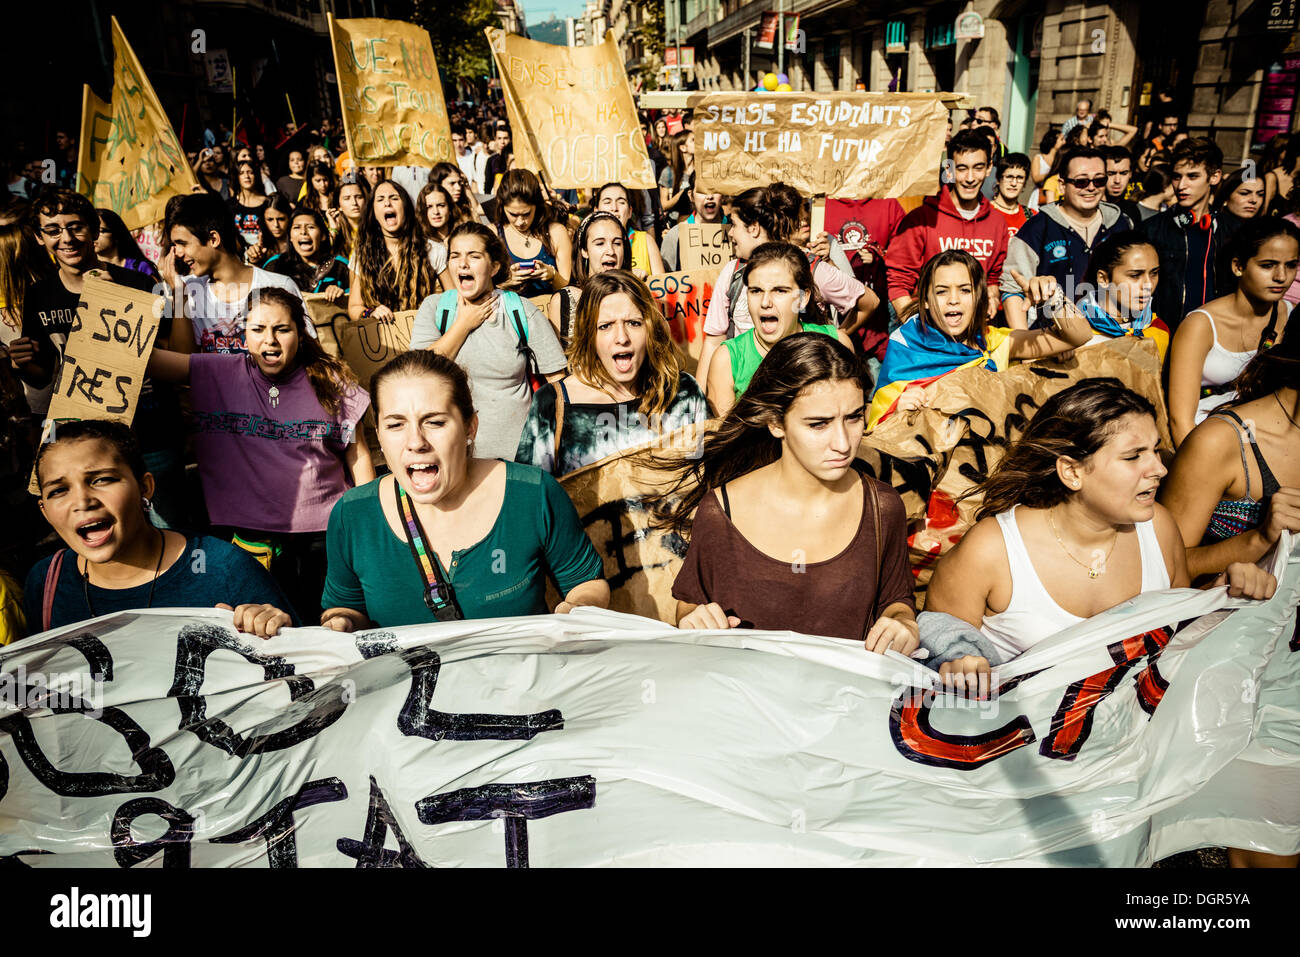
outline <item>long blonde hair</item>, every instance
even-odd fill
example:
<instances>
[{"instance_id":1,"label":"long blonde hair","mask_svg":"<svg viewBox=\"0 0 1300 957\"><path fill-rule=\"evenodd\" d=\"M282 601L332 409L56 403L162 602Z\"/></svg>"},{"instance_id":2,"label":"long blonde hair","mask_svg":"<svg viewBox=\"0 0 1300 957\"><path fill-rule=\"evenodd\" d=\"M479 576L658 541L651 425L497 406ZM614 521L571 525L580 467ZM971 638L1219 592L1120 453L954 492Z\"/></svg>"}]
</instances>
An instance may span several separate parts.
<instances>
[{"instance_id":1,"label":"long blonde hair","mask_svg":"<svg viewBox=\"0 0 1300 957\"><path fill-rule=\"evenodd\" d=\"M23 308L26 296L32 285L53 272L49 257L34 236L22 221L0 223L0 296L3 306L0 310L0 319L13 328L21 328Z\"/></svg>"},{"instance_id":2,"label":"long blonde hair","mask_svg":"<svg viewBox=\"0 0 1300 957\"><path fill-rule=\"evenodd\" d=\"M662 416L673 403L680 385L680 362L666 321L645 284L625 270L609 270L588 279L584 285L569 343L567 358L570 371L581 380L598 387L615 386L596 350L596 335L601 303L609 296L620 293L626 294L634 303L646 328L646 355L638 374L636 390L641 400L638 412L646 418Z\"/></svg>"}]
</instances>

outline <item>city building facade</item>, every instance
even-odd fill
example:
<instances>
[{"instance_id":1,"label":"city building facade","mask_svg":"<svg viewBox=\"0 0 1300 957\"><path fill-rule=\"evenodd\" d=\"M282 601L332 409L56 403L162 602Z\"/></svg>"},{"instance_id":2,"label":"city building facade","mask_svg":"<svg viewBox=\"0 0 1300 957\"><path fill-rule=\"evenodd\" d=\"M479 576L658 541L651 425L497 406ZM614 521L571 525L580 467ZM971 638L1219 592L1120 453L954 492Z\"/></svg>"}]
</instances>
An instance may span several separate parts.
<instances>
[{"instance_id":1,"label":"city building facade","mask_svg":"<svg viewBox=\"0 0 1300 957\"><path fill-rule=\"evenodd\" d=\"M705 90L750 89L767 72L786 72L795 91L951 91L965 94L963 107L994 106L1001 113L1003 138L1010 148L1032 153L1048 128L1063 123L1084 97L1122 123L1135 122L1159 106L1159 95L1166 91L1192 134L1212 134L1230 161L1239 161L1275 133L1296 129L1300 51L1294 0L1188 0L1177 7L1138 0L941 0L911 4L879 0L680 0L665 26L665 44L693 47L695 67L684 73L687 88ZM782 51L757 45L765 13L799 16L794 48Z\"/></svg>"}]
</instances>

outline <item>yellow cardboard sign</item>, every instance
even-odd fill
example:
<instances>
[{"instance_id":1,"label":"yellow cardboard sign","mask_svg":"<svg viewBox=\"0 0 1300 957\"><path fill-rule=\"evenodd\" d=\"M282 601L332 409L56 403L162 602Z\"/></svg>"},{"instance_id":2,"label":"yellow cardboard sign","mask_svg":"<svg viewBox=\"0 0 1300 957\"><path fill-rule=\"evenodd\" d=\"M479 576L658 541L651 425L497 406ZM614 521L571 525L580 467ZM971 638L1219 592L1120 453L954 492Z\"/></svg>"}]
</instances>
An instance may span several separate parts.
<instances>
[{"instance_id":1,"label":"yellow cardboard sign","mask_svg":"<svg viewBox=\"0 0 1300 957\"><path fill-rule=\"evenodd\" d=\"M179 141L155 93L115 17L111 20L114 52L112 104L101 101L86 87L83 91L83 111L76 188L97 206L110 208L120 216L129 229L139 229L162 220L169 197L191 193L198 187L197 179L184 154Z\"/></svg>"},{"instance_id":2,"label":"yellow cardboard sign","mask_svg":"<svg viewBox=\"0 0 1300 957\"><path fill-rule=\"evenodd\" d=\"M859 199L930 195L937 192L949 112L940 94L836 93L798 93L764 94L732 92L692 96L689 102L694 111L697 188L734 196L752 187L783 181L804 194Z\"/></svg>"},{"instance_id":3,"label":"yellow cardboard sign","mask_svg":"<svg viewBox=\"0 0 1300 957\"><path fill-rule=\"evenodd\" d=\"M357 165L431 167L440 161L456 162L440 76L427 30L409 23L378 18L336 19L329 17L329 27L350 158Z\"/></svg>"},{"instance_id":4,"label":"yellow cardboard sign","mask_svg":"<svg viewBox=\"0 0 1300 957\"><path fill-rule=\"evenodd\" d=\"M87 419L109 419L131 424L136 410L148 360L157 338L164 302L163 298L88 274L77 308L75 322L69 333L58 368L43 431L43 442L59 423ZM29 490L37 493L34 472Z\"/></svg>"},{"instance_id":5,"label":"yellow cardboard sign","mask_svg":"<svg viewBox=\"0 0 1300 957\"><path fill-rule=\"evenodd\" d=\"M679 263L681 271L719 270L734 256L729 236L729 227L720 223L689 223L684 219L677 224Z\"/></svg>"},{"instance_id":6,"label":"yellow cardboard sign","mask_svg":"<svg viewBox=\"0 0 1300 957\"><path fill-rule=\"evenodd\" d=\"M390 360L409 350L413 323L417 311L410 310L395 313L392 321L370 317L359 320L333 323L334 331L341 356L357 376L362 387L368 389L371 377Z\"/></svg>"},{"instance_id":7,"label":"yellow cardboard sign","mask_svg":"<svg viewBox=\"0 0 1300 957\"><path fill-rule=\"evenodd\" d=\"M632 188L651 189L657 185L624 66L611 34L600 45L571 47L540 43L490 27L486 31L501 79L513 141L516 166L542 173L553 188L595 188L612 181Z\"/></svg>"}]
</instances>

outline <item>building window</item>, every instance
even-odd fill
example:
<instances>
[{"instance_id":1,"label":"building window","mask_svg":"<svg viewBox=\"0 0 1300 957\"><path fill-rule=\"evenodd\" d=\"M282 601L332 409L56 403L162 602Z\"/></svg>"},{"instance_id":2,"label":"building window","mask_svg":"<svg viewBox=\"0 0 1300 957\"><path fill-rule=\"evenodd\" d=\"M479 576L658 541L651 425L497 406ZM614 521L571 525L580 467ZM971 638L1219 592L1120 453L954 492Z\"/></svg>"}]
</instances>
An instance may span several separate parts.
<instances>
[{"instance_id":1,"label":"building window","mask_svg":"<svg viewBox=\"0 0 1300 957\"><path fill-rule=\"evenodd\" d=\"M905 20L896 20L887 22L885 34L886 53L905 53L907 48L907 25Z\"/></svg>"},{"instance_id":2,"label":"building window","mask_svg":"<svg viewBox=\"0 0 1300 957\"><path fill-rule=\"evenodd\" d=\"M837 36L827 37L824 43L824 55L825 66L829 79L831 92L839 88L841 71L840 67L841 53L841 39Z\"/></svg>"},{"instance_id":3,"label":"building window","mask_svg":"<svg viewBox=\"0 0 1300 957\"><path fill-rule=\"evenodd\" d=\"M944 49L955 45L954 25L952 21L935 23L928 25L926 33L925 48L929 50Z\"/></svg>"}]
</instances>

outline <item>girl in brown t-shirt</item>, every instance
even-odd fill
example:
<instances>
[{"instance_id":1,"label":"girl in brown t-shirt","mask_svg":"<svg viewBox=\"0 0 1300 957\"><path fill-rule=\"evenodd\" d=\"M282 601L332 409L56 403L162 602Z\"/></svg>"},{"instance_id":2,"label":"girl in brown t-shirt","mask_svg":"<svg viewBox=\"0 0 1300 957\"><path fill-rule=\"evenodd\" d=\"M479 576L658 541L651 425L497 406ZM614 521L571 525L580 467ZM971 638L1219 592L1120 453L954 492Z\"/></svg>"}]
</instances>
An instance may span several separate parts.
<instances>
[{"instance_id":1,"label":"girl in brown t-shirt","mask_svg":"<svg viewBox=\"0 0 1300 957\"><path fill-rule=\"evenodd\" d=\"M855 356L838 341L818 333L799 333L775 344L756 372L750 386L705 443L702 455L679 464L679 483L665 495L667 524L680 533L690 528L690 546L673 588L680 628L786 630L863 641L867 650L911 652L919 645L907 552L905 507L894 489L852 469L864 428L868 379Z\"/></svg>"}]
</instances>

